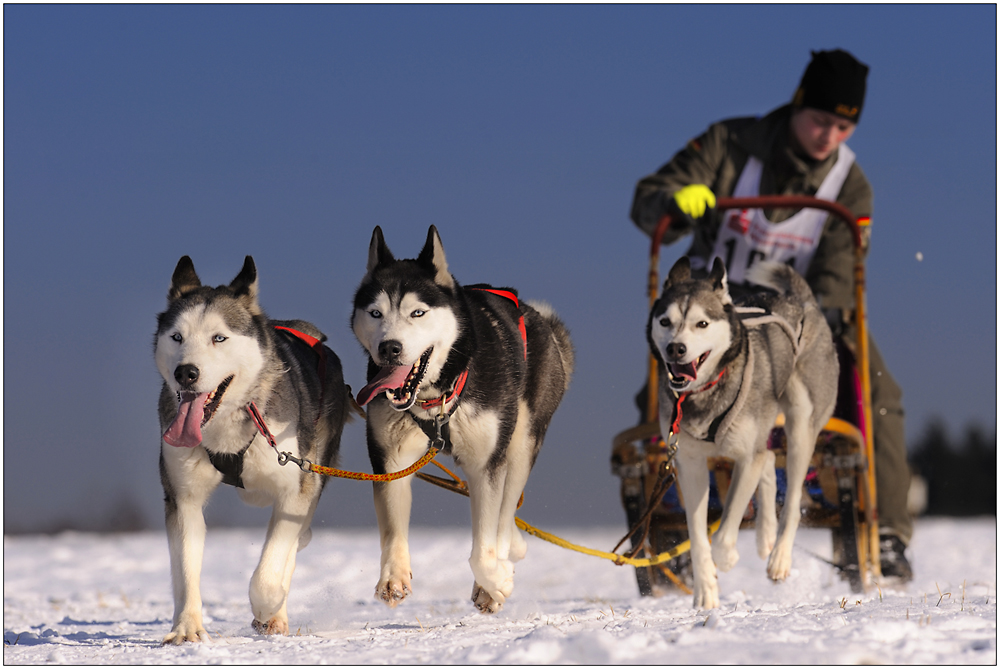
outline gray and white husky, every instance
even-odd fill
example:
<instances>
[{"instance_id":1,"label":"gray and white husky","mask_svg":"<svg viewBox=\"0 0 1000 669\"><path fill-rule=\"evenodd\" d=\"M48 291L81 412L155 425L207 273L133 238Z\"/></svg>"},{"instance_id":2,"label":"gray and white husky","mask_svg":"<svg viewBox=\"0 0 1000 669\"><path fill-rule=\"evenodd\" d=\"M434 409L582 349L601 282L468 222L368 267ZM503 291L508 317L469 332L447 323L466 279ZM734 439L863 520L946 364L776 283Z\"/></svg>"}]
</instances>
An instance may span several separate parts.
<instances>
[{"instance_id":1,"label":"gray and white husky","mask_svg":"<svg viewBox=\"0 0 1000 669\"><path fill-rule=\"evenodd\" d=\"M236 486L243 501L255 506L275 505L260 560L252 577L249 592L255 631L268 634L288 632L287 596L297 553L311 538L310 523L326 479L293 466L281 467L275 450L259 432L247 408L253 406L277 441L277 448L328 467L335 461L349 405L350 392L344 385L340 360L321 342L327 338L312 325L303 321L270 321L259 306L257 272L252 258L247 256L241 272L228 286L202 286L189 257L181 257L173 274L166 311L158 315L154 360L164 380L158 404L162 436L160 461L175 606L172 631L165 637L164 644L207 639L201 612L200 577L206 529L202 510L220 481Z\"/></svg>"},{"instance_id":2,"label":"gray and white husky","mask_svg":"<svg viewBox=\"0 0 1000 669\"><path fill-rule=\"evenodd\" d=\"M727 572L739 559L735 545L742 516L754 492L758 489L757 554L767 560L767 575L778 582L790 573L792 545L799 521L802 486L818 435L835 408L839 368L831 333L807 283L790 266L759 262L748 274L748 282L774 290L749 294L739 307L731 299L724 264L717 258L708 279L692 279L688 258L682 257L671 269L661 295L652 308L646 334L652 351L667 373L660 376L659 398L661 431L666 436L675 421L679 403L681 415L677 459L678 480L685 504L694 576L694 607L705 609L719 607L716 567ZM707 534L709 479L706 458L720 456L734 459L733 479L725 502L721 525L710 545ZM787 442L787 494L779 528L776 517L776 479L773 453L767 448L768 436L780 411L784 413Z\"/></svg>"},{"instance_id":3,"label":"gray and white husky","mask_svg":"<svg viewBox=\"0 0 1000 669\"><path fill-rule=\"evenodd\" d=\"M498 612L513 590L513 563L524 557L527 546L515 524L515 511L551 419L566 390L573 367L574 354L566 328L547 305L519 302L514 291L483 286L461 286L449 272L441 240L433 225L417 259L396 260L385 244L381 228L375 227L370 245L366 273L355 296L351 328L369 355L368 384L358 395L359 404L368 404L367 440L374 472L395 472L410 466L428 450L429 439L442 435L445 450L466 473L471 501L473 541L470 563L474 577L472 601L484 613ZM374 483L374 496L381 541L381 569L375 595L393 607L410 593L412 577L407 537L411 502L410 477L386 483Z\"/></svg>"}]
</instances>

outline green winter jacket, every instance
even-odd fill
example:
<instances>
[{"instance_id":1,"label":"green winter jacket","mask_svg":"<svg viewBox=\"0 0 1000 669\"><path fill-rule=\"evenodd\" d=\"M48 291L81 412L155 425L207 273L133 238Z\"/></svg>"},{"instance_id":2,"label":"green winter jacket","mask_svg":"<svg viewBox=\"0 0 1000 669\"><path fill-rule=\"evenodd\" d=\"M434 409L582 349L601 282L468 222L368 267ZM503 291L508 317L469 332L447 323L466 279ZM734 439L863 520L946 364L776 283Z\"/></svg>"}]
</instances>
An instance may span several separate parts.
<instances>
[{"instance_id":1,"label":"green winter jacket","mask_svg":"<svg viewBox=\"0 0 1000 669\"><path fill-rule=\"evenodd\" d=\"M752 117L725 120L714 124L702 135L692 140L657 172L640 180L637 186L631 210L631 219L649 235L665 213L674 213L674 221L664 237L664 244L672 243L693 230L694 237L687 256L710 259L721 220L721 211L711 210L693 226L687 216L679 215L672 199L677 190L691 184L705 184L719 197L730 197L749 155L757 157L763 164L760 187L761 195L814 195L836 161L839 149L822 161L808 161L796 155L790 147L790 129L791 105L784 105L760 119ZM853 238L848 225L831 215L826 221L823 233L806 276L823 309L850 312L854 307ZM858 217L870 217L872 212L872 188L856 161L851 168L837 200ZM797 212L792 209L765 210L766 217L773 222L782 222Z\"/></svg>"}]
</instances>

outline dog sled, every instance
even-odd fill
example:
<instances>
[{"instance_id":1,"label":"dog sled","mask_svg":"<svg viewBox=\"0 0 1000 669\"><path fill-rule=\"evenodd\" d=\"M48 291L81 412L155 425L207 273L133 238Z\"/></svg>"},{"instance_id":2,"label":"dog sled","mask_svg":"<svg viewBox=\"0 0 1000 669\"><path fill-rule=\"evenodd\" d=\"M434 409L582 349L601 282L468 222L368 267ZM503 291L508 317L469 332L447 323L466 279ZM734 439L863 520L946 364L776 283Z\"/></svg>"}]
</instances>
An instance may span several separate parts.
<instances>
[{"instance_id":1,"label":"dog sled","mask_svg":"<svg viewBox=\"0 0 1000 669\"><path fill-rule=\"evenodd\" d=\"M838 339L836 343L840 369L836 410L819 436L804 485L801 509L803 526L831 528L833 559L813 556L834 565L855 593L869 589L880 575L878 532L866 306L863 230L851 212L839 204L804 196L767 196L748 198L717 198L717 210L760 208L811 208L824 210L846 221L853 233L855 256L854 273L856 297L855 324L856 340L849 344ZM611 471L621 479L621 496L628 524L629 557L637 558L679 553L677 546L687 542L687 529L682 497L674 479L671 450L658 420L658 364L650 354L648 368L645 421L616 435L612 443ZM638 587L642 596L660 596L676 589L688 592L691 577L690 554L682 553L666 561L635 568ZM711 484L708 521L716 527L730 486L733 462L725 458L709 458ZM660 295L659 256L662 237L671 223L671 215L663 216L652 237L648 282L650 308ZM777 507L783 507L785 457L783 415L779 417L769 436L769 447L775 454L778 484ZM744 513L741 528L754 527L757 506L754 498Z\"/></svg>"}]
</instances>

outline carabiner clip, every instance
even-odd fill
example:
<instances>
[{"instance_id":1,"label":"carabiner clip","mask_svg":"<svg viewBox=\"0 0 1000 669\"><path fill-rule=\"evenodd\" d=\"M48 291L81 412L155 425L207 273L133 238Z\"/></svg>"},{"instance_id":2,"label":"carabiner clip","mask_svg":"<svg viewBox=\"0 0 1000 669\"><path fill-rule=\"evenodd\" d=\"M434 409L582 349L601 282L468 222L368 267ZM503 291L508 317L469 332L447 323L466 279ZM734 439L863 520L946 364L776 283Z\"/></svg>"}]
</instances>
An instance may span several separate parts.
<instances>
[{"instance_id":1,"label":"carabiner clip","mask_svg":"<svg viewBox=\"0 0 1000 669\"><path fill-rule=\"evenodd\" d=\"M431 440L431 447L441 451L446 444L443 436L442 429L445 425L449 423L450 418L450 414L447 414L442 411L439 415L435 417L435 430L436 434L435 438Z\"/></svg>"},{"instance_id":2,"label":"carabiner clip","mask_svg":"<svg viewBox=\"0 0 1000 669\"><path fill-rule=\"evenodd\" d=\"M288 452L278 452L278 461L279 465L283 466L290 462L292 462L299 466L301 470L308 473L312 471L311 469L312 463L308 460L303 458L303 459L298 458Z\"/></svg>"}]
</instances>

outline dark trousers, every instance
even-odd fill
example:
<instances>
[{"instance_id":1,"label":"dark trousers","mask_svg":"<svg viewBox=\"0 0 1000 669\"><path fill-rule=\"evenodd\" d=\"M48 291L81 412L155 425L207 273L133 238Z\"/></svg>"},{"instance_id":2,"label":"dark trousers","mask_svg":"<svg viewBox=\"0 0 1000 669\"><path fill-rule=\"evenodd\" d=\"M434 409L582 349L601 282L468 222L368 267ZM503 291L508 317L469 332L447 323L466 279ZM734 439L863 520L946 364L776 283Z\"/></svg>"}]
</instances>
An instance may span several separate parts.
<instances>
[{"instance_id":1,"label":"dark trousers","mask_svg":"<svg viewBox=\"0 0 1000 669\"><path fill-rule=\"evenodd\" d=\"M913 522L907 507L907 501L911 474L908 462L904 432L904 414L901 389L890 373L873 338L869 336L869 363L871 378L871 392L876 475L876 490L880 532L887 532L897 535L907 546L912 536Z\"/></svg>"}]
</instances>

